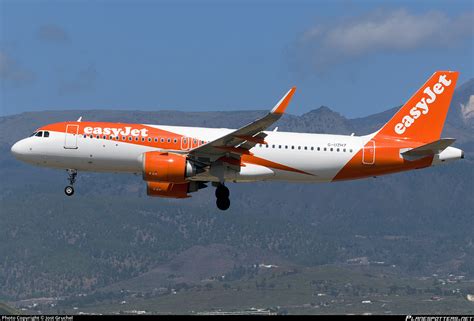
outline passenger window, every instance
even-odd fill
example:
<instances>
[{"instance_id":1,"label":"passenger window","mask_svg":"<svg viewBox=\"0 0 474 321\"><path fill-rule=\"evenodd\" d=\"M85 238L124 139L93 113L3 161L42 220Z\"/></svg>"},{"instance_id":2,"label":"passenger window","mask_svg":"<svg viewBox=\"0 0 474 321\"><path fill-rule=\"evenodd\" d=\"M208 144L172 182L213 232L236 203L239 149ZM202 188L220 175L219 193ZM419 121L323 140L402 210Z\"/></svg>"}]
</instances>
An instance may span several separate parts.
<instances>
[{"instance_id":1,"label":"passenger window","mask_svg":"<svg viewBox=\"0 0 474 321\"><path fill-rule=\"evenodd\" d=\"M91 140L93 137L93 135L90 135Z\"/></svg>"},{"instance_id":2,"label":"passenger window","mask_svg":"<svg viewBox=\"0 0 474 321\"><path fill-rule=\"evenodd\" d=\"M272 148L275 148L275 145L272 145Z\"/></svg>"},{"instance_id":3,"label":"passenger window","mask_svg":"<svg viewBox=\"0 0 474 321\"><path fill-rule=\"evenodd\" d=\"M346 149L344 147L343 152L346 152Z\"/></svg>"},{"instance_id":4,"label":"passenger window","mask_svg":"<svg viewBox=\"0 0 474 321\"><path fill-rule=\"evenodd\" d=\"M98 135L95 137L98 139L100 139L100 136Z\"/></svg>"},{"instance_id":5,"label":"passenger window","mask_svg":"<svg viewBox=\"0 0 474 321\"><path fill-rule=\"evenodd\" d=\"M298 150L301 150L301 146L298 146Z\"/></svg>"},{"instance_id":6,"label":"passenger window","mask_svg":"<svg viewBox=\"0 0 474 321\"><path fill-rule=\"evenodd\" d=\"M285 149L288 149L288 145L285 145Z\"/></svg>"},{"instance_id":7,"label":"passenger window","mask_svg":"<svg viewBox=\"0 0 474 321\"><path fill-rule=\"evenodd\" d=\"M49 137L49 133L50 132L46 131L45 130L43 138L44 137Z\"/></svg>"},{"instance_id":8,"label":"passenger window","mask_svg":"<svg viewBox=\"0 0 474 321\"><path fill-rule=\"evenodd\" d=\"M158 142L158 138L155 138L154 141L157 142Z\"/></svg>"},{"instance_id":9,"label":"passenger window","mask_svg":"<svg viewBox=\"0 0 474 321\"><path fill-rule=\"evenodd\" d=\"M327 151L327 148L325 146L323 150L326 151Z\"/></svg>"},{"instance_id":10,"label":"passenger window","mask_svg":"<svg viewBox=\"0 0 474 321\"><path fill-rule=\"evenodd\" d=\"M351 148L350 150L351 154L353 151Z\"/></svg>"},{"instance_id":11,"label":"passenger window","mask_svg":"<svg viewBox=\"0 0 474 321\"><path fill-rule=\"evenodd\" d=\"M139 141L139 138L137 137L136 136L135 141Z\"/></svg>"},{"instance_id":12,"label":"passenger window","mask_svg":"<svg viewBox=\"0 0 474 321\"><path fill-rule=\"evenodd\" d=\"M152 138L148 138L148 142L152 142Z\"/></svg>"},{"instance_id":13,"label":"passenger window","mask_svg":"<svg viewBox=\"0 0 474 321\"><path fill-rule=\"evenodd\" d=\"M39 137L43 137L43 133L44 132L40 131L38 132L37 132L35 136Z\"/></svg>"},{"instance_id":14,"label":"passenger window","mask_svg":"<svg viewBox=\"0 0 474 321\"><path fill-rule=\"evenodd\" d=\"M107 139L107 136L105 135L104 134L103 139Z\"/></svg>"},{"instance_id":15,"label":"passenger window","mask_svg":"<svg viewBox=\"0 0 474 321\"><path fill-rule=\"evenodd\" d=\"M281 149L282 145L279 145L279 149Z\"/></svg>"},{"instance_id":16,"label":"passenger window","mask_svg":"<svg viewBox=\"0 0 474 321\"><path fill-rule=\"evenodd\" d=\"M330 148L331 153L333 150L333 148Z\"/></svg>"},{"instance_id":17,"label":"passenger window","mask_svg":"<svg viewBox=\"0 0 474 321\"><path fill-rule=\"evenodd\" d=\"M294 149L294 145L293 146L292 144L291 149Z\"/></svg>"},{"instance_id":18,"label":"passenger window","mask_svg":"<svg viewBox=\"0 0 474 321\"><path fill-rule=\"evenodd\" d=\"M170 143L171 141L170 137L169 139L168 137L167 142Z\"/></svg>"},{"instance_id":19,"label":"passenger window","mask_svg":"<svg viewBox=\"0 0 474 321\"><path fill-rule=\"evenodd\" d=\"M340 150L338 147L336 151L339 152Z\"/></svg>"},{"instance_id":20,"label":"passenger window","mask_svg":"<svg viewBox=\"0 0 474 321\"><path fill-rule=\"evenodd\" d=\"M175 145L177 143L177 139L175 137L174 141Z\"/></svg>"},{"instance_id":21,"label":"passenger window","mask_svg":"<svg viewBox=\"0 0 474 321\"><path fill-rule=\"evenodd\" d=\"M161 138L161 143L164 143L165 141L165 139L163 138Z\"/></svg>"},{"instance_id":22,"label":"passenger window","mask_svg":"<svg viewBox=\"0 0 474 321\"><path fill-rule=\"evenodd\" d=\"M307 146L306 147L305 145L304 150L307 150Z\"/></svg>"},{"instance_id":23,"label":"passenger window","mask_svg":"<svg viewBox=\"0 0 474 321\"><path fill-rule=\"evenodd\" d=\"M317 147L317 151L320 151L320 147Z\"/></svg>"},{"instance_id":24,"label":"passenger window","mask_svg":"<svg viewBox=\"0 0 474 321\"><path fill-rule=\"evenodd\" d=\"M145 142L145 138L143 136L142 138L142 142Z\"/></svg>"},{"instance_id":25,"label":"passenger window","mask_svg":"<svg viewBox=\"0 0 474 321\"><path fill-rule=\"evenodd\" d=\"M130 135L129 140L130 141L132 141L132 137Z\"/></svg>"},{"instance_id":26,"label":"passenger window","mask_svg":"<svg viewBox=\"0 0 474 321\"><path fill-rule=\"evenodd\" d=\"M83 137L86 138L87 138L87 135L84 134Z\"/></svg>"}]
</instances>

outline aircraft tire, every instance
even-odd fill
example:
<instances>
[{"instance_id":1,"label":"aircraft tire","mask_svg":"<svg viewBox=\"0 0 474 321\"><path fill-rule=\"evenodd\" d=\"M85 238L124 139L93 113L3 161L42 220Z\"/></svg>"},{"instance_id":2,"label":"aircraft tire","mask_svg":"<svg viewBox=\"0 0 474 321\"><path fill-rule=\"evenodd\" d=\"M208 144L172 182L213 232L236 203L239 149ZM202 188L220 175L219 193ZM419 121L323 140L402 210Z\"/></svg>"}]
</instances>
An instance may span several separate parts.
<instances>
[{"instance_id":1,"label":"aircraft tire","mask_svg":"<svg viewBox=\"0 0 474 321\"><path fill-rule=\"evenodd\" d=\"M229 189L225 186L221 184L219 185L218 185L215 192L215 196L219 199L229 198L230 194L230 193Z\"/></svg>"},{"instance_id":2,"label":"aircraft tire","mask_svg":"<svg viewBox=\"0 0 474 321\"><path fill-rule=\"evenodd\" d=\"M217 207L221 210L223 211L227 210L230 206L230 199L228 198L217 198L216 203Z\"/></svg>"},{"instance_id":3,"label":"aircraft tire","mask_svg":"<svg viewBox=\"0 0 474 321\"><path fill-rule=\"evenodd\" d=\"M72 196L74 193L74 188L71 186L66 186L64 190L65 194L68 196Z\"/></svg>"}]
</instances>

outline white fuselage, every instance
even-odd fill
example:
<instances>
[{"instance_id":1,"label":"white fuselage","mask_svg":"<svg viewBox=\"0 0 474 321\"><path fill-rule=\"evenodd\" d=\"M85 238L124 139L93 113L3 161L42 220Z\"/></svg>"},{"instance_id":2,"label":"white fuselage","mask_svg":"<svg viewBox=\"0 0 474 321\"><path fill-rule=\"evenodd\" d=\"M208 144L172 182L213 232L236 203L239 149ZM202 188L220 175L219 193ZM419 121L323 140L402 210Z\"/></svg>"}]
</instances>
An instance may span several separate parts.
<instances>
[{"instance_id":1,"label":"white fuselage","mask_svg":"<svg viewBox=\"0 0 474 321\"><path fill-rule=\"evenodd\" d=\"M268 145L258 144L250 150L254 156L304 172L312 175L270 167L258 164L249 164L241 168L240 172L228 171L225 175L226 180L237 181L276 180L319 182L331 181L341 168L370 140L373 135L361 136L352 136L296 133L268 131L265 140ZM49 138L33 136L22 140L14 146L23 153L16 153L16 157L35 165L65 169L75 169L81 171L142 173L142 166L141 157L144 152L161 150L158 148L136 144L131 144L127 141L105 139L81 135L72 135L60 132L50 131ZM146 125L188 137L194 137L201 141L189 140L186 145L181 141L176 141L174 150L178 152L184 152L202 143L214 140L232 131L232 129ZM218 179L210 171L190 178L197 181L214 181ZM69 135L69 142L65 141Z\"/></svg>"}]
</instances>

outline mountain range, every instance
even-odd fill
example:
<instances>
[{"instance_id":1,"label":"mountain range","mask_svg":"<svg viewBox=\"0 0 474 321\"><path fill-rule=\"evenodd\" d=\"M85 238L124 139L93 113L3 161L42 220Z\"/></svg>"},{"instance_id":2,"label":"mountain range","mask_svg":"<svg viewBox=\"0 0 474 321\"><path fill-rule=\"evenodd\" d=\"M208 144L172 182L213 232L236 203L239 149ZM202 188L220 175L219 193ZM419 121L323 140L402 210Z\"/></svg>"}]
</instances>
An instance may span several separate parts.
<instances>
[{"instance_id":1,"label":"mountain range","mask_svg":"<svg viewBox=\"0 0 474 321\"><path fill-rule=\"evenodd\" d=\"M404 275L430 275L434 273L455 273L474 278L474 78L456 89L442 136L458 138L454 145L465 150L466 158L453 164L372 179L328 184L257 183L253 184L230 184L232 207L227 213L215 209L213 189L207 188L185 200L147 198L142 177L122 174L79 173L75 197L67 198L63 192L67 175L62 171L29 166L14 159L10 152L11 145L44 124L75 119L82 116L83 120L194 126L237 128L263 115L266 110L209 112L80 110L29 112L0 118L0 299L10 300L43 296L64 296L106 289L137 288L152 289L183 282L193 283L227 273L237 266L247 266L258 263L300 266L343 264L357 260L364 262L384 262ZM377 130L392 116L398 107L362 118L348 119L324 106L299 116L287 114L276 125L279 131L350 134L363 135Z\"/></svg>"}]
</instances>

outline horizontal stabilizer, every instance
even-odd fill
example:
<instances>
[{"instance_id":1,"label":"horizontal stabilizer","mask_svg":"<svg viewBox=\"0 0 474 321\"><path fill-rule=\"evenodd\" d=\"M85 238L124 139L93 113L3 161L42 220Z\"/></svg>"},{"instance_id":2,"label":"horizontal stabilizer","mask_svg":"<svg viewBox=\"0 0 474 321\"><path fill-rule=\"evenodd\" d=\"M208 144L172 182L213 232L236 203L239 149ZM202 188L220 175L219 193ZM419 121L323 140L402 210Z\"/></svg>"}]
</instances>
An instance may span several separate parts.
<instances>
[{"instance_id":1,"label":"horizontal stabilizer","mask_svg":"<svg viewBox=\"0 0 474 321\"><path fill-rule=\"evenodd\" d=\"M409 160L415 160L421 158L438 154L454 143L455 139L451 138L444 138L433 142L402 152L401 151L401 155L405 158Z\"/></svg>"}]
</instances>

